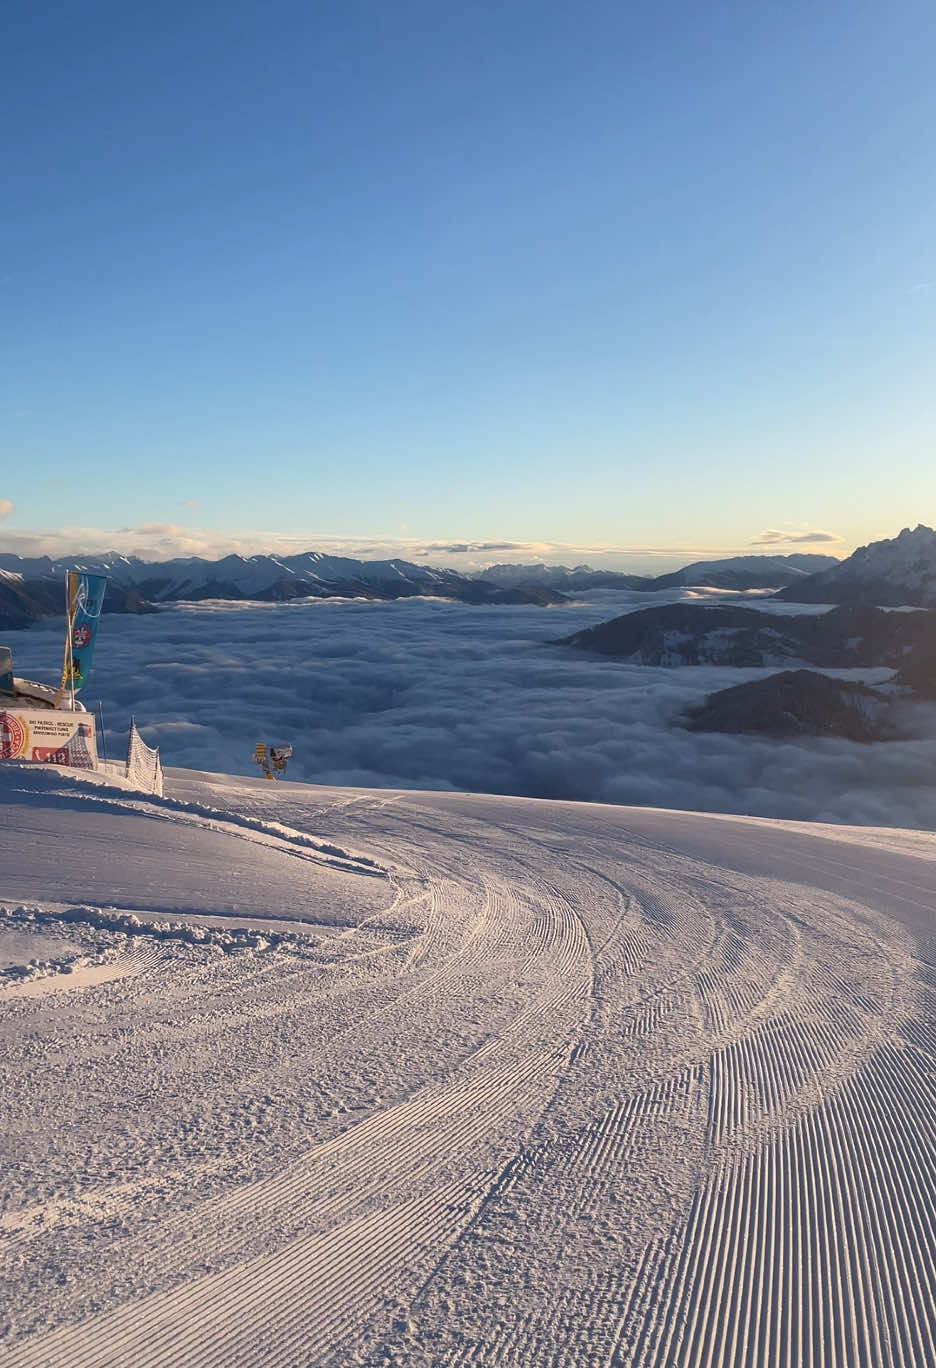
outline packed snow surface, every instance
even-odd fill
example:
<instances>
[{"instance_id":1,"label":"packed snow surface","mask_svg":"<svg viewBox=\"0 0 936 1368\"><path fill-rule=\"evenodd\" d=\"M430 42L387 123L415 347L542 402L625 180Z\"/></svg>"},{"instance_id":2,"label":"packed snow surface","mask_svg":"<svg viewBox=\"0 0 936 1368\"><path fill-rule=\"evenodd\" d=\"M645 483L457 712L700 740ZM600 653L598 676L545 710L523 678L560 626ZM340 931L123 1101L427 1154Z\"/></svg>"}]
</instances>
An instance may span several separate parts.
<instances>
[{"instance_id":1,"label":"packed snow surface","mask_svg":"<svg viewBox=\"0 0 936 1368\"><path fill-rule=\"evenodd\" d=\"M927 1366L936 1356L936 837L920 833L453 794L312 788L175 771L162 801L43 770L0 770L0 995L4 1169L0 1226L3 1368L309 1368L313 1365L599 1365Z\"/></svg>"}]
</instances>

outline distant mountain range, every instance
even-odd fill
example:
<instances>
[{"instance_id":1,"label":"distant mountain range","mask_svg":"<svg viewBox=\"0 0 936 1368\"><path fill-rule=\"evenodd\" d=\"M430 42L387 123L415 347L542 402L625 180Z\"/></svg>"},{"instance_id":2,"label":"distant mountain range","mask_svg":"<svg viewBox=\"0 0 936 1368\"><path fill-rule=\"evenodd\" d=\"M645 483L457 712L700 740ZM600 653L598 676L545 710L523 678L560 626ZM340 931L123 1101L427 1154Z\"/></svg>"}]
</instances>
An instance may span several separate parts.
<instances>
[{"instance_id":1,"label":"distant mountain range","mask_svg":"<svg viewBox=\"0 0 936 1368\"><path fill-rule=\"evenodd\" d=\"M185 558L156 563L116 554L55 560L45 557L29 559L0 554L0 628L23 627L30 621L62 612L64 572L70 568L109 576L104 610L120 612L156 611L154 605L180 601L197 602L213 599L241 601L281 602L299 598L345 598L389 600L418 596L453 599L470 604L529 604L546 606L567 601L562 593L546 585L509 586L473 579L452 570L418 566L401 560L367 562L312 552L293 557L257 556L230 556L214 562L198 558Z\"/></svg>"},{"instance_id":2,"label":"distant mountain range","mask_svg":"<svg viewBox=\"0 0 936 1368\"><path fill-rule=\"evenodd\" d=\"M734 557L726 560L694 563L679 571L652 577L595 569L588 566L496 565L470 576L451 569L418 565L401 559L368 561L309 552L293 556L258 555L249 557L232 555L213 562L197 557L151 562L114 553L99 556L53 559L0 554L0 570L29 581L61 577L68 568L109 575L112 584L134 589L153 602L200 601L209 598L279 601L300 597L358 597L388 599L419 595L450 598L469 603L526 602L539 603L562 602L564 594L604 587L652 592L688 584L733 589L778 588L838 564L833 557L807 555Z\"/></svg>"},{"instance_id":3,"label":"distant mountain range","mask_svg":"<svg viewBox=\"0 0 936 1368\"><path fill-rule=\"evenodd\" d=\"M131 588L153 603L215 599L250 601L284 601L300 597L392 599L422 595L451 598L470 603L532 602L544 604L563 601L563 596L546 586L530 586L528 592L472 579L452 570L423 567L401 560L365 561L310 552L290 557L231 555L213 562L197 557L151 562L115 554L52 560L46 557L29 559L0 554L0 568L30 581L60 578L68 568L109 575L112 587Z\"/></svg>"},{"instance_id":4,"label":"distant mountain range","mask_svg":"<svg viewBox=\"0 0 936 1368\"><path fill-rule=\"evenodd\" d=\"M838 566L838 559L827 555L795 553L790 555L757 555L691 563L677 571L651 577L594 569L586 565L572 568L539 564L525 565L496 565L476 574L475 579L506 585L543 584L567 594L598 588L626 588L642 592L656 592L680 587L695 586L740 591L755 589L774 589L806 579L817 572Z\"/></svg>"},{"instance_id":5,"label":"distant mountain range","mask_svg":"<svg viewBox=\"0 0 936 1368\"><path fill-rule=\"evenodd\" d=\"M357 598L389 600L418 596L443 598L476 605L523 604L546 606L567 602L567 594L601 587L649 592L689 583L739 590L781 586L835 562L826 556L748 557L695 564L675 573L652 578L611 571L538 565L496 566L474 575L398 560L368 561L309 552L294 556L229 556L213 562L195 557L155 563L114 553L99 556L52 559L0 554L0 627L17 627L61 611L61 580L67 568L106 574L110 580L106 599L107 611L146 611L148 605L213 599L278 602L301 598Z\"/></svg>"},{"instance_id":6,"label":"distant mountain range","mask_svg":"<svg viewBox=\"0 0 936 1368\"><path fill-rule=\"evenodd\" d=\"M693 585L730 590L777 589L776 598L789 602L826 604L862 603L888 607L936 607L936 531L921 524L914 529L905 529L895 538L882 540L860 548L843 561L827 555L752 556L693 563L678 571L651 578L620 575L583 566L572 569L560 566L494 566L477 576L501 584L540 583L567 593L593 588L619 586L647 593Z\"/></svg>"},{"instance_id":7,"label":"distant mountain range","mask_svg":"<svg viewBox=\"0 0 936 1368\"><path fill-rule=\"evenodd\" d=\"M397 559L368 561L311 551L293 556L229 556L213 561L192 557L153 562L118 554L52 559L0 554L0 627L17 628L61 611L61 582L66 568L107 574L110 580L104 610L111 612L145 612L162 603L215 599L276 602L302 598L357 598L389 600L418 596L449 599L473 605L528 604L547 606L565 602L570 595L600 588L650 593L695 586L732 591L779 590L778 597L786 601L936 606L936 533L923 526L861 549L842 563L829 556L797 553L785 556L759 555L698 562L653 578L583 566L497 565L472 575ZM773 661L772 624L755 629L743 619L727 618L719 625L730 635L716 647L715 619L708 619L707 644L661 639L655 647L648 639L628 648L598 644L614 635L601 628L589 646L613 654L643 653L647 663L657 663L668 651L676 664L696 650L700 660L735 664L743 654ZM660 632L683 632L678 612L658 622ZM624 627L622 640L632 640L634 631L653 632L656 628L644 621ZM780 634L809 631L783 624ZM778 661L788 660L787 646L780 644Z\"/></svg>"}]
</instances>

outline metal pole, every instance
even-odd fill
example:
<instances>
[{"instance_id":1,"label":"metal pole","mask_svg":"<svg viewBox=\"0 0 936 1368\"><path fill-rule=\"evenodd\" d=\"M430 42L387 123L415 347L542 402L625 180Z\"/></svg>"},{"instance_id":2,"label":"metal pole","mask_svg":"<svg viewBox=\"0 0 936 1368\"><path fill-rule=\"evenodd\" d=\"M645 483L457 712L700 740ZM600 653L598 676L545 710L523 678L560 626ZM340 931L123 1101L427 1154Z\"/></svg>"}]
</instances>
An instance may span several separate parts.
<instances>
[{"instance_id":1,"label":"metal pole","mask_svg":"<svg viewBox=\"0 0 936 1368\"><path fill-rule=\"evenodd\" d=\"M72 654L71 627L70 572L65 570L66 621L66 640L64 661L61 682L55 698L53 706L57 709L61 708L64 695L69 683L72 672L71 667Z\"/></svg>"},{"instance_id":2,"label":"metal pole","mask_svg":"<svg viewBox=\"0 0 936 1368\"><path fill-rule=\"evenodd\" d=\"M69 604L70 609L69 618L69 650L72 712L75 713L75 699L76 695L73 650L73 634L74 622L77 611L77 576L75 581L76 597L73 603L70 597Z\"/></svg>"},{"instance_id":3,"label":"metal pole","mask_svg":"<svg viewBox=\"0 0 936 1368\"><path fill-rule=\"evenodd\" d=\"M100 746L102 758L106 768L107 762L106 745L104 731L104 723L102 702L99 698L97 707L100 724Z\"/></svg>"}]
</instances>

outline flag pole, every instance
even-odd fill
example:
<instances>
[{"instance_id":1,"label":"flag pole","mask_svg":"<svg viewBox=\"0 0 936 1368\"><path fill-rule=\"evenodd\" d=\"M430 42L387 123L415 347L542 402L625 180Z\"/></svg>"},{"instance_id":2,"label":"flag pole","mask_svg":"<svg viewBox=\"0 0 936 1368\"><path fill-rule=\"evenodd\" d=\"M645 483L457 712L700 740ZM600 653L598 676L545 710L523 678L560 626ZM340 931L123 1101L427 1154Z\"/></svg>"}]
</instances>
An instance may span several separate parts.
<instances>
[{"instance_id":1,"label":"flag pole","mask_svg":"<svg viewBox=\"0 0 936 1368\"><path fill-rule=\"evenodd\" d=\"M71 572L66 569L65 576L66 610L66 640L64 661L61 682L53 704L56 709L61 708L62 700L67 687L71 682L72 706L74 712L74 685L72 665L72 631Z\"/></svg>"},{"instance_id":2,"label":"flag pole","mask_svg":"<svg viewBox=\"0 0 936 1368\"><path fill-rule=\"evenodd\" d=\"M100 720L100 746L102 754L102 758L106 767L107 761L106 744L104 734L104 720L103 713L102 702L99 698L97 706L98 715Z\"/></svg>"},{"instance_id":3,"label":"flag pole","mask_svg":"<svg viewBox=\"0 0 936 1368\"><path fill-rule=\"evenodd\" d=\"M74 685L73 643L72 638L74 618L74 599L72 577L71 571L66 573L66 595L67 609L66 613L67 629L67 644L66 649L67 671L67 681L70 688L71 698L71 711L74 712L75 691Z\"/></svg>"},{"instance_id":4,"label":"flag pole","mask_svg":"<svg viewBox=\"0 0 936 1368\"><path fill-rule=\"evenodd\" d=\"M69 672L69 676L71 688L71 711L75 713L75 698L76 694L75 685L75 676L73 654L73 638L74 614L69 618L69 659L70 665Z\"/></svg>"}]
</instances>

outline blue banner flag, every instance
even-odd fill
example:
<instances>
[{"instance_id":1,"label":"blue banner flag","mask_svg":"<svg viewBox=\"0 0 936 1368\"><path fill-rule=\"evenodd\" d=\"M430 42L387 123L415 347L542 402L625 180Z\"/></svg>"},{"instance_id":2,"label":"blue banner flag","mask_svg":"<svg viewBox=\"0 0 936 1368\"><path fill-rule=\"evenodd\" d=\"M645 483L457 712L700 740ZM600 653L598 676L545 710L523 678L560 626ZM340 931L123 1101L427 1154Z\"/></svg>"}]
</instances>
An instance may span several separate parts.
<instances>
[{"instance_id":1,"label":"blue banner flag","mask_svg":"<svg viewBox=\"0 0 936 1368\"><path fill-rule=\"evenodd\" d=\"M69 690L76 693L87 683L91 668L97 628L102 609L108 579L104 576L71 571L67 574L68 638L62 692Z\"/></svg>"},{"instance_id":2,"label":"blue banner flag","mask_svg":"<svg viewBox=\"0 0 936 1368\"><path fill-rule=\"evenodd\" d=\"M0 646L0 694L15 695L15 689L13 673L13 664L12 653L9 648Z\"/></svg>"}]
</instances>

